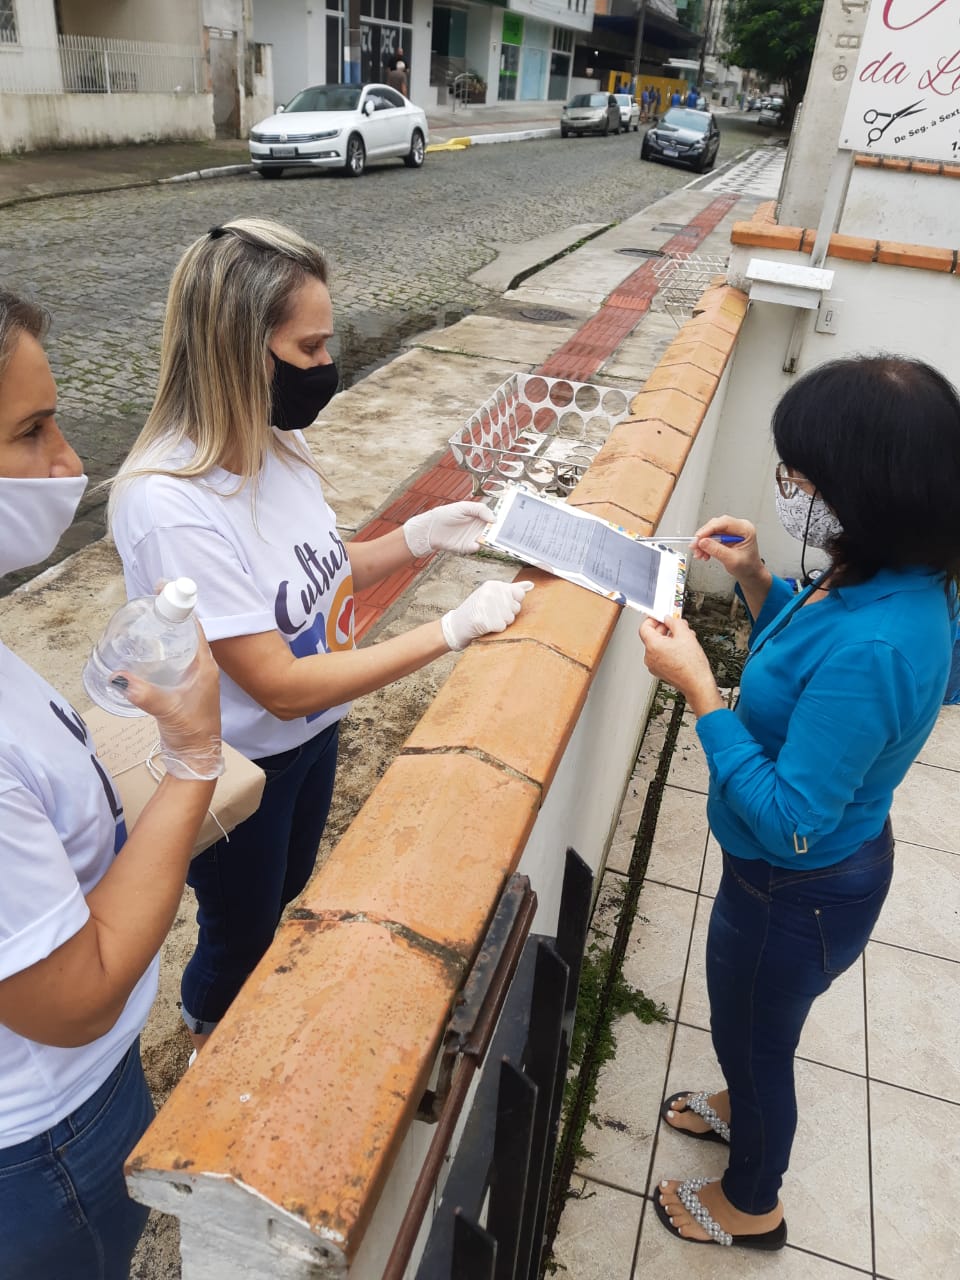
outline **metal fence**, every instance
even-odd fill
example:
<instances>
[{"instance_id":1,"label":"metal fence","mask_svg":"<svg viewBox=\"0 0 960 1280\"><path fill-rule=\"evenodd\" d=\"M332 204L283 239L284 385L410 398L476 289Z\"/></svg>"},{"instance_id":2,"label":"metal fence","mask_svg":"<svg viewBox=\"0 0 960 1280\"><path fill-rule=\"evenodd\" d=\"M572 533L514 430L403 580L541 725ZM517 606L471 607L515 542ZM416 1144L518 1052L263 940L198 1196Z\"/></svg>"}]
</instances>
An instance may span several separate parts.
<instances>
[{"instance_id":1,"label":"metal fence","mask_svg":"<svg viewBox=\"0 0 960 1280\"><path fill-rule=\"evenodd\" d=\"M203 50L198 46L187 46L62 34L56 47L23 46L19 56L0 59L0 93L99 93L172 93L195 94L207 91L207 68Z\"/></svg>"}]
</instances>

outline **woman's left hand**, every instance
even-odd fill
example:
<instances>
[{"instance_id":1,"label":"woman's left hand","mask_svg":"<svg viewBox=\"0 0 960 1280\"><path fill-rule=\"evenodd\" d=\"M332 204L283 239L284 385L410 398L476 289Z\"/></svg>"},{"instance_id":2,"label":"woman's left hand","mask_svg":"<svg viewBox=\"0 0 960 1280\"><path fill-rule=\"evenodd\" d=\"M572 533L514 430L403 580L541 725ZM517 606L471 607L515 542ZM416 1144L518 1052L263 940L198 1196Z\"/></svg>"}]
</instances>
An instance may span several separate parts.
<instances>
[{"instance_id":1,"label":"woman's left hand","mask_svg":"<svg viewBox=\"0 0 960 1280\"><path fill-rule=\"evenodd\" d=\"M645 664L651 674L671 685L684 695L691 709L698 717L725 705L713 677L707 657L686 620L670 617L661 623L652 618L645 619L639 633L646 649Z\"/></svg>"},{"instance_id":2,"label":"woman's left hand","mask_svg":"<svg viewBox=\"0 0 960 1280\"><path fill-rule=\"evenodd\" d=\"M482 502L463 501L438 507L411 517L403 524L403 536L413 557L419 558L438 551L447 551L459 554L472 554L480 548L479 537L494 519L494 513Z\"/></svg>"}]
</instances>

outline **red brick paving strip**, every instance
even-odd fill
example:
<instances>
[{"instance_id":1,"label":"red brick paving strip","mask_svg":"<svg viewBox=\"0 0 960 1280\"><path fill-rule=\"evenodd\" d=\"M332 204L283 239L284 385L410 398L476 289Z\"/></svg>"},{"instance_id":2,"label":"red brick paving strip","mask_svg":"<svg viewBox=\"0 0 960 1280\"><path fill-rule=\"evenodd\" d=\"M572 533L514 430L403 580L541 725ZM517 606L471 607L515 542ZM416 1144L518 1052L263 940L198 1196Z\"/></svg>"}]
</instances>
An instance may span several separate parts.
<instances>
[{"instance_id":1,"label":"red brick paving strip","mask_svg":"<svg viewBox=\"0 0 960 1280\"><path fill-rule=\"evenodd\" d=\"M582 382L593 376L648 311L658 289L654 260L649 261L620 283L605 301L598 312L536 370L539 374ZM438 462L417 475L409 487L354 536L357 541L368 541L398 528L412 515L442 504L470 498L472 494L471 476L459 468L448 449ZM433 558L427 556L370 588L357 593L354 629L358 641L371 629ZM717 198L662 247L665 253L692 253L720 223L740 197L730 195Z\"/></svg>"}]
</instances>

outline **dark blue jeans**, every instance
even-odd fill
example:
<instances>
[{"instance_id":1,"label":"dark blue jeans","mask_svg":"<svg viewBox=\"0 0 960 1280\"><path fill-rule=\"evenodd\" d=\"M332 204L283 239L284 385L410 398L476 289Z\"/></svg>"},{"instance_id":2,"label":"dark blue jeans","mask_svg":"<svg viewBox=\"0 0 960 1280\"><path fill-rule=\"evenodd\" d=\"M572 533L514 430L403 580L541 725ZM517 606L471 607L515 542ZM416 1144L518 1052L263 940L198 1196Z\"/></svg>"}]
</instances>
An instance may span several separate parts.
<instances>
[{"instance_id":1,"label":"dark blue jeans","mask_svg":"<svg viewBox=\"0 0 960 1280\"><path fill-rule=\"evenodd\" d=\"M893 838L888 822L881 834L837 865L806 871L777 867L760 860L737 859L724 852L723 875L710 920L707 944L707 974L713 1043L730 1094L731 1132L729 1165L722 1179L725 1196L741 1211L759 1215L775 1208L782 1179L787 1169L797 1120L793 1057L811 1004L862 954L889 889L893 866Z\"/></svg>"},{"instance_id":2,"label":"dark blue jeans","mask_svg":"<svg viewBox=\"0 0 960 1280\"><path fill-rule=\"evenodd\" d=\"M285 906L302 891L312 873L332 798L337 758L339 724L335 724L295 749L256 761L267 775L263 796L257 812L192 861L186 881L197 894L198 943L181 980L182 1015L189 1029L197 1034L212 1031L270 945Z\"/></svg>"},{"instance_id":3,"label":"dark blue jeans","mask_svg":"<svg viewBox=\"0 0 960 1280\"><path fill-rule=\"evenodd\" d=\"M154 1108L143 1074L137 1040L101 1087L83 1105L42 1135L0 1151L0 1275L5 1280L127 1280L133 1252L147 1219L148 1209L127 1197L122 1164L153 1118Z\"/></svg>"}]
</instances>

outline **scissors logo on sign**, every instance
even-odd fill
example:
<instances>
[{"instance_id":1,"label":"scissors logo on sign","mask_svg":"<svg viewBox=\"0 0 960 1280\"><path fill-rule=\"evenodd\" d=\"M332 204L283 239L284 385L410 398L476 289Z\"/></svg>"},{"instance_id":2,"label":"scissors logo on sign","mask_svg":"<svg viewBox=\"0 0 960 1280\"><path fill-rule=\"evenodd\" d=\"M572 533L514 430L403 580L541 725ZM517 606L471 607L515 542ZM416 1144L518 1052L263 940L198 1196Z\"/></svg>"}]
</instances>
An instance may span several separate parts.
<instances>
[{"instance_id":1,"label":"scissors logo on sign","mask_svg":"<svg viewBox=\"0 0 960 1280\"><path fill-rule=\"evenodd\" d=\"M896 112L887 112L871 109L866 112L863 117L864 124L872 126L869 130L867 138L867 146L872 145L880 140L893 123L902 118L921 112L925 109L921 100ZM880 120L886 120L884 124L880 124Z\"/></svg>"}]
</instances>

